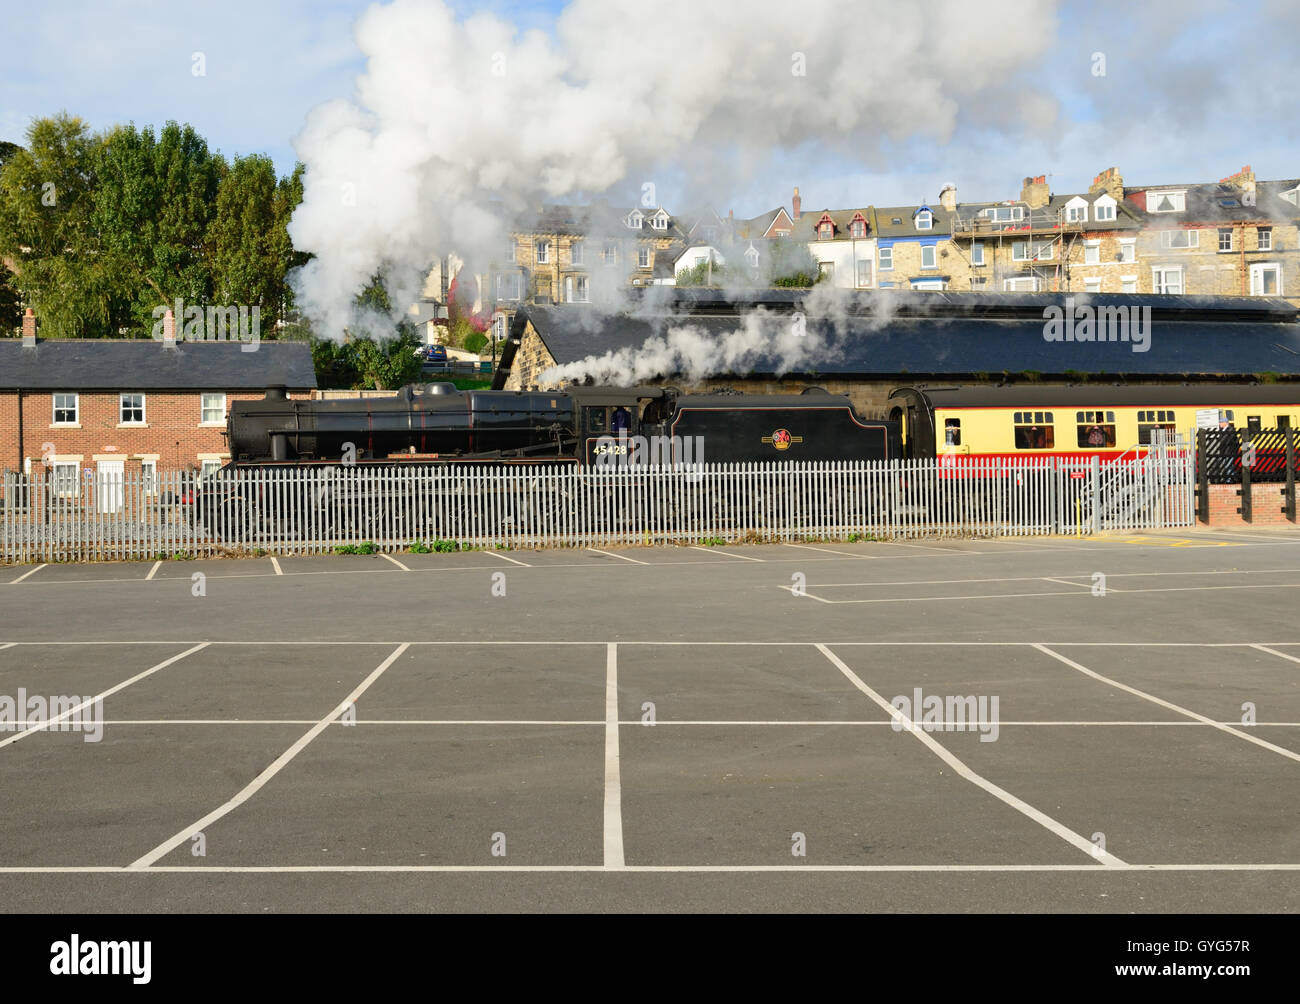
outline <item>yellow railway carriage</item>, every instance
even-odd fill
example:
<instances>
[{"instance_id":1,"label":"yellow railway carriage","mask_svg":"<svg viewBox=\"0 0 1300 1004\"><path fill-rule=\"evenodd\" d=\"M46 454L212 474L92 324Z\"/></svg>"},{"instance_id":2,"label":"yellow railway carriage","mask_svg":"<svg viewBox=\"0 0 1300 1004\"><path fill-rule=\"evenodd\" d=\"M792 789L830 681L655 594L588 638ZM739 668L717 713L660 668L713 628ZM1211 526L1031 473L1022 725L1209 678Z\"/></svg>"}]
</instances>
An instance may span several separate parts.
<instances>
[{"instance_id":1,"label":"yellow railway carriage","mask_svg":"<svg viewBox=\"0 0 1300 1004\"><path fill-rule=\"evenodd\" d=\"M1104 461L1146 453L1156 430L1187 434L1198 428L1300 428L1300 384L1233 385L1229 384L1107 386L1086 384L1061 387L976 385L940 387L901 387L891 392L889 418L902 424L904 455L915 459L951 455L978 458L1100 458Z\"/></svg>"}]
</instances>

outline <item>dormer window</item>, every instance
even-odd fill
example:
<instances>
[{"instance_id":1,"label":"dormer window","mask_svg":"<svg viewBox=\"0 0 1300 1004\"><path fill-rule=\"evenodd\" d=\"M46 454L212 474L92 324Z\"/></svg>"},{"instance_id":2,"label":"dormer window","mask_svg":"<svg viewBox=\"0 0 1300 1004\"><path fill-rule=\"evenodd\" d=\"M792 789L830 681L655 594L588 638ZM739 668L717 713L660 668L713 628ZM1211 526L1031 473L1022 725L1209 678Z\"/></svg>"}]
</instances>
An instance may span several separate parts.
<instances>
[{"instance_id":1,"label":"dormer window","mask_svg":"<svg viewBox=\"0 0 1300 1004\"><path fill-rule=\"evenodd\" d=\"M928 230L932 229L933 215L931 211L927 209L922 209L915 214L915 226L917 230Z\"/></svg>"},{"instance_id":2,"label":"dormer window","mask_svg":"<svg viewBox=\"0 0 1300 1004\"><path fill-rule=\"evenodd\" d=\"M1289 190L1280 193L1280 197L1290 202L1295 206L1300 207L1300 186L1296 186Z\"/></svg>"},{"instance_id":3,"label":"dormer window","mask_svg":"<svg viewBox=\"0 0 1300 1004\"><path fill-rule=\"evenodd\" d=\"M1066 218L1067 222L1078 223L1087 221L1088 217L1088 207L1086 202L1082 199L1073 200L1066 205Z\"/></svg>"},{"instance_id":4,"label":"dormer window","mask_svg":"<svg viewBox=\"0 0 1300 1004\"><path fill-rule=\"evenodd\" d=\"M1097 200L1094 204L1094 218L1099 222L1114 221L1116 218L1116 205L1114 201L1108 197L1104 197Z\"/></svg>"},{"instance_id":5,"label":"dormer window","mask_svg":"<svg viewBox=\"0 0 1300 1004\"><path fill-rule=\"evenodd\" d=\"M818 224L818 239L828 241L833 239L834 229L834 224L829 219Z\"/></svg>"},{"instance_id":6,"label":"dormer window","mask_svg":"<svg viewBox=\"0 0 1300 1004\"><path fill-rule=\"evenodd\" d=\"M637 230L641 230L644 217L638 210L633 210L625 219L626 226L630 229Z\"/></svg>"},{"instance_id":7,"label":"dormer window","mask_svg":"<svg viewBox=\"0 0 1300 1004\"><path fill-rule=\"evenodd\" d=\"M653 229L662 231L668 229L669 219L668 215L661 210L651 217L650 223Z\"/></svg>"},{"instance_id":8,"label":"dormer window","mask_svg":"<svg viewBox=\"0 0 1300 1004\"><path fill-rule=\"evenodd\" d=\"M866 223L864 218L859 214L854 217L850 224L850 235L852 238L859 239L866 237Z\"/></svg>"},{"instance_id":9,"label":"dormer window","mask_svg":"<svg viewBox=\"0 0 1300 1004\"><path fill-rule=\"evenodd\" d=\"M1024 207L1020 206L1000 206L987 208L981 211L981 215L990 220L999 223L1017 222L1023 219Z\"/></svg>"},{"instance_id":10,"label":"dormer window","mask_svg":"<svg viewBox=\"0 0 1300 1004\"><path fill-rule=\"evenodd\" d=\"M1180 212L1185 211L1185 191L1162 191L1160 192L1147 192L1147 209L1149 213Z\"/></svg>"},{"instance_id":11,"label":"dormer window","mask_svg":"<svg viewBox=\"0 0 1300 1004\"><path fill-rule=\"evenodd\" d=\"M751 244L745 253L745 257L750 267L757 268L759 264L760 254L758 250Z\"/></svg>"}]
</instances>

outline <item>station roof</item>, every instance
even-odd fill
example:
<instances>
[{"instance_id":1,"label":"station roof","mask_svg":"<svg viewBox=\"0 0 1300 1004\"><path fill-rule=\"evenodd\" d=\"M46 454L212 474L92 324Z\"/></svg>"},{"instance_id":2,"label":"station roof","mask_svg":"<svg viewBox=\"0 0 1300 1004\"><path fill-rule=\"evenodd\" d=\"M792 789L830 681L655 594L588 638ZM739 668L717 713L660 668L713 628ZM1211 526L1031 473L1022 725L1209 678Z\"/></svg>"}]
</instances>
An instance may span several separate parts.
<instances>
[{"instance_id":1,"label":"station roof","mask_svg":"<svg viewBox=\"0 0 1300 1004\"><path fill-rule=\"evenodd\" d=\"M806 306L807 332L820 338L814 365L784 366L777 352L760 350L744 355L744 367L722 368L713 377L831 376L898 379L1035 373L1068 377L1074 374L1152 379L1224 377L1243 380L1265 372L1300 379L1300 310L1285 301L1267 298L1064 294L876 293L810 297L807 290L765 290L733 300L717 290L676 290L618 313L608 313L593 305L525 306L517 313L497 377L503 383L523 333L529 324L559 365L622 350L636 351L652 337L666 335L673 327L688 327L719 340L739 328L742 316L759 308L778 314ZM1131 341L1046 341L1044 313L1051 306L1065 309L1067 297L1079 305L1150 307L1149 350L1136 352ZM659 377L669 379L683 375L666 372Z\"/></svg>"}]
</instances>

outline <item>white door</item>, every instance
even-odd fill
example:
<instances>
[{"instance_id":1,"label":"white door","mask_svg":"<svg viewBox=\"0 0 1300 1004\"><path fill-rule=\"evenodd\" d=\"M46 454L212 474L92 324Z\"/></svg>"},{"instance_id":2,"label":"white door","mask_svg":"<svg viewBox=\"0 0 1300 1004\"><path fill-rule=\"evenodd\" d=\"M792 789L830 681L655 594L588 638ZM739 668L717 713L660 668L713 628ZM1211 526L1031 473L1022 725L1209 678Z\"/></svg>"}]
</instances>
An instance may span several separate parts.
<instances>
[{"instance_id":1,"label":"white door","mask_svg":"<svg viewBox=\"0 0 1300 1004\"><path fill-rule=\"evenodd\" d=\"M102 460L97 462L96 495L98 511L102 513L113 513L122 509L124 494L124 460Z\"/></svg>"}]
</instances>

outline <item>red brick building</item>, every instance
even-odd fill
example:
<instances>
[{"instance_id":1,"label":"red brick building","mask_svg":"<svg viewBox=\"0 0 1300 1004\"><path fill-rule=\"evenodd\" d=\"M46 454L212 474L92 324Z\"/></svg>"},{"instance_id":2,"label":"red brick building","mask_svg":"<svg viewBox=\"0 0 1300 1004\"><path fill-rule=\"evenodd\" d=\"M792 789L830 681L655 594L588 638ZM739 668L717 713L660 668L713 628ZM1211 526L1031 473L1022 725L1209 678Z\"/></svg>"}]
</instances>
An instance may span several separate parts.
<instances>
[{"instance_id":1,"label":"red brick building","mask_svg":"<svg viewBox=\"0 0 1300 1004\"><path fill-rule=\"evenodd\" d=\"M56 485L89 476L139 478L174 471L203 471L223 466L229 459L224 430L230 401L261 398L269 387L285 387L292 396L309 396L317 384L308 344L270 341L257 343L36 339L30 315L23 339L0 340L0 472L38 473L44 464Z\"/></svg>"}]
</instances>

